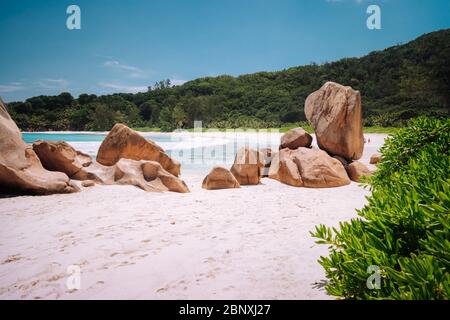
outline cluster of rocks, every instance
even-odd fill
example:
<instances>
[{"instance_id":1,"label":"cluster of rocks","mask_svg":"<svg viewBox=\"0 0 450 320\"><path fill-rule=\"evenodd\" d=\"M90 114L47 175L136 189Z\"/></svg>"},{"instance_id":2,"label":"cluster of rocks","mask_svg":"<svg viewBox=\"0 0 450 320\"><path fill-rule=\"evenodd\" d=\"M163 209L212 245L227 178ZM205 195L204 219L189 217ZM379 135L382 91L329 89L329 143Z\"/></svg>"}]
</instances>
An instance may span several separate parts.
<instances>
[{"instance_id":1,"label":"cluster of rocks","mask_svg":"<svg viewBox=\"0 0 450 320\"><path fill-rule=\"evenodd\" d=\"M26 144L23 140L19 129L8 113L4 104L0 100L0 189L4 192L10 193L19 192L34 194L69 193L78 191L79 189L70 179L65 173L46 170L34 150L32 146Z\"/></svg>"},{"instance_id":2,"label":"cluster of rocks","mask_svg":"<svg viewBox=\"0 0 450 320\"><path fill-rule=\"evenodd\" d=\"M122 124L116 124L101 144L95 161L88 155L76 150L64 141L37 141L32 145L26 144L21 137L19 129L9 115L3 103L0 99L0 191L35 194L69 193L81 190L72 180L80 180L82 186L87 187L97 184L107 184L134 185L146 191L164 191L189 192L188 186L180 179L180 163L169 156L161 147ZM214 167L203 180L202 187L209 190L215 189L238 188L242 185L258 185L262 177L274 179L291 186L316 188L335 187L346 185L352 180L358 182L362 176L368 176L372 173L366 166L357 160L361 158L364 146L361 99L359 92L336 83L327 82L317 91L309 95L305 102L305 113L316 134L318 148L312 147L313 137L301 128L292 129L281 137L279 150L264 149L258 150L247 147L239 149L230 170L223 167ZM370 158L370 164L377 164L382 158L378 153Z\"/></svg>"},{"instance_id":3,"label":"cluster of rocks","mask_svg":"<svg viewBox=\"0 0 450 320\"><path fill-rule=\"evenodd\" d=\"M269 172L269 177L289 185L317 188L342 186L349 184L350 180L358 182L362 176L369 176L373 173L363 164L357 160L362 157L364 146L364 139L362 125L362 110L360 93L350 87L331 82L327 82L318 90L309 95L305 102L305 114L315 133L319 149L311 147L312 137L300 128L291 130L281 137L280 150L273 160Z\"/></svg>"},{"instance_id":4,"label":"cluster of rocks","mask_svg":"<svg viewBox=\"0 0 450 320\"><path fill-rule=\"evenodd\" d=\"M203 188L211 190L219 189L238 188L242 185L255 185L259 184L262 176L263 169L267 162L267 155L260 151L248 147L244 147L239 149L235 157L234 162L230 170L220 166L215 166L204 179L202 185Z\"/></svg>"},{"instance_id":5,"label":"cluster of rocks","mask_svg":"<svg viewBox=\"0 0 450 320\"><path fill-rule=\"evenodd\" d=\"M165 153L163 149L153 142L147 140L139 134L122 124L115 125L100 146L96 162L88 155L76 150L64 141L37 141L31 145L26 144L21 137L20 131L9 115L4 104L0 100L0 190L5 193L36 194L41 195L59 193L73 193L81 190L73 180L80 180L82 186L87 187L97 184L103 184L134 185L146 191L162 192L160 191L189 192L188 186L179 178L180 170L180 164Z\"/></svg>"},{"instance_id":6,"label":"cluster of rocks","mask_svg":"<svg viewBox=\"0 0 450 320\"><path fill-rule=\"evenodd\" d=\"M317 91L309 95L305 102L305 113L316 134L318 148L312 147L313 137L301 128L291 129L281 137L279 149L276 153L269 149L256 150L249 148L240 148L230 172L222 167L214 167L203 182L203 187L207 189L236 188L243 184L250 185L259 183L261 177L268 177L289 185L299 187L322 188L343 186L349 184L351 180L359 182L362 176L369 176L373 173L365 165L358 161L363 154L364 142L362 123L362 110L360 93L350 87L331 82L327 82ZM380 161L381 155L372 155L371 163L375 164Z\"/></svg>"}]
</instances>

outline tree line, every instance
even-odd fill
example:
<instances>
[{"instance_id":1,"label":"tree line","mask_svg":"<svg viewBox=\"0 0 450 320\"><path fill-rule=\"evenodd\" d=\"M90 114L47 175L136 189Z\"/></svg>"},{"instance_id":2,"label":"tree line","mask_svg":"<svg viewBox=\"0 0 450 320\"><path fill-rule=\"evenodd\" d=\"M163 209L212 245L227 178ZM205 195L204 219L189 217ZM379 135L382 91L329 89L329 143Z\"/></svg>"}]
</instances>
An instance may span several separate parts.
<instances>
[{"instance_id":1,"label":"tree line","mask_svg":"<svg viewBox=\"0 0 450 320\"><path fill-rule=\"evenodd\" d=\"M168 80L159 81L146 92L133 94L121 93L106 95L82 94L77 98L66 92L56 96L36 96L21 102L11 102L7 106L21 130L109 130L115 123L120 122L132 127L157 127L167 131L177 128L192 128L195 120L202 120L205 127L224 128L246 127L259 128L277 127L306 120L304 113L304 101L309 94L318 89L327 81L334 81L361 91L362 96L364 125L402 126L408 119L423 115L434 117L448 117L450 104L450 28L424 35L409 43L374 52L360 58L345 58L335 62L294 67L276 72L261 72L234 77L228 75L201 78L173 87Z\"/></svg>"}]
</instances>

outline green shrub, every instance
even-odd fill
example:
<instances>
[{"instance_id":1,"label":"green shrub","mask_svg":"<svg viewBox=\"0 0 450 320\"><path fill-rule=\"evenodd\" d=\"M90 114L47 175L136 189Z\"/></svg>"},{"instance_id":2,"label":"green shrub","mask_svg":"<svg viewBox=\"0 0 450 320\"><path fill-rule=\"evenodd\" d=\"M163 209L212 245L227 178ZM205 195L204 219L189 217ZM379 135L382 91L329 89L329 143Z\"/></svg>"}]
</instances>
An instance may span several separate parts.
<instances>
[{"instance_id":1,"label":"green shrub","mask_svg":"<svg viewBox=\"0 0 450 320\"><path fill-rule=\"evenodd\" d=\"M450 293L450 177L449 173L450 163L450 119L442 120L423 118L410 121L409 126L396 132L393 137L389 138L381 150L383 158L374 176L368 181L372 192L365 207L357 212L360 217L347 222L341 222L339 229L319 225L311 235L320 239L316 242L329 245L330 253L329 257L321 257L319 262L324 268L329 281L326 289L329 294L350 299L450 299ZM380 268L381 282L380 289L369 289L366 283L367 278L371 275L366 269L373 264Z\"/></svg>"}]
</instances>

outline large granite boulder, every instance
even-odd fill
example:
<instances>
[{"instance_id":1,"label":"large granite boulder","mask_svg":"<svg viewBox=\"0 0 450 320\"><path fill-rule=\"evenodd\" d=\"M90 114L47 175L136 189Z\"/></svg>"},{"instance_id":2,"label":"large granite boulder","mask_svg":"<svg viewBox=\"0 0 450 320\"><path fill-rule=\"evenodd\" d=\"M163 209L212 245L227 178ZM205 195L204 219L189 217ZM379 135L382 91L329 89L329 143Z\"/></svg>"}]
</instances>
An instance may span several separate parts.
<instances>
[{"instance_id":1,"label":"large granite boulder","mask_svg":"<svg viewBox=\"0 0 450 320\"><path fill-rule=\"evenodd\" d=\"M316 134L317 142L320 148L325 150L332 155L339 155L348 160L356 160L361 158L364 146L364 140L362 126L362 116L361 97L359 91L355 91L351 87L342 85L332 82L326 82L319 90L314 92L308 96L305 102L305 113L308 120L314 128Z\"/></svg>"},{"instance_id":2,"label":"large granite boulder","mask_svg":"<svg viewBox=\"0 0 450 320\"><path fill-rule=\"evenodd\" d=\"M95 181L98 183L108 185L133 185L149 192L157 192L170 191L184 193L189 192L189 188L186 185L183 180L173 175L164 169L161 164L155 161L136 160L126 159L120 159L118 162L111 166L105 166L95 162L85 168L85 171L95 177Z\"/></svg>"},{"instance_id":3,"label":"large granite boulder","mask_svg":"<svg viewBox=\"0 0 450 320\"><path fill-rule=\"evenodd\" d=\"M182 193L186 193L190 192L187 186L184 181L170 173L163 168L161 164L155 161L141 161L142 165L141 165L143 173L144 179L149 182L160 181L168 191L170 191Z\"/></svg>"},{"instance_id":4,"label":"large granite boulder","mask_svg":"<svg viewBox=\"0 0 450 320\"><path fill-rule=\"evenodd\" d=\"M347 167L349 163L349 161L342 157L337 155L333 156L333 158L334 158L341 162L344 167Z\"/></svg>"},{"instance_id":5,"label":"large granite boulder","mask_svg":"<svg viewBox=\"0 0 450 320\"><path fill-rule=\"evenodd\" d=\"M49 141L37 140L33 145L33 149L38 156L42 164L46 170L63 172L73 179L80 180L96 180L95 176L85 171L85 168L92 164L92 160L90 156L86 154L76 150L66 142L62 141Z\"/></svg>"},{"instance_id":6,"label":"large granite boulder","mask_svg":"<svg viewBox=\"0 0 450 320\"><path fill-rule=\"evenodd\" d=\"M102 143L97 154L97 162L103 165L111 166L118 162L121 158L136 160L144 160L155 161L161 164L164 169L174 175L179 177L180 171L180 163L166 154L162 148L155 143L146 139L138 133L122 124L116 124L109 133Z\"/></svg>"},{"instance_id":7,"label":"large granite boulder","mask_svg":"<svg viewBox=\"0 0 450 320\"><path fill-rule=\"evenodd\" d=\"M91 180L83 180L81 183L82 186L88 188L88 187L92 187L95 186L95 181Z\"/></svg>"},{"instance_id":8,"label":"large granite boulder","mask_svg":"<svg viewBox=\"0 0 450 320\"><path fill-rule=\"evenodd\" d=\"M289 185L301 187L302 186L312 188L322 188L343 186L349 184L350 180L342 163L338 160L330 156L322 150L301 147L295 150L285 149L280 150L277 156L272 161L269 173L269 177Z\"/></svg>"},{"instance_id":9,"label":"large granite boulder","mask_svg":"<svg viewBox=\"0 0 450 320\"><path fill-rule=\"evenodd\" d=\"M240 184L231 172L227 169L216 165L204 179L202 184L202 188L209 190L225 189L234 188L240 188Z\"/></svg>"},{"instance_id":10,"label":"large granite boulder","mask_svg":"<svg viewBox=\"0 0 450 320\"><path fill-rule=\"evenodd\" d=\"M261 175L261 170L264 166L264 155L257 150L250 148L246 147L242 147L238 152L235 157L235 159L230 171L241 185L256 185L260 183Z\"/></svg>"},{"instance_id":11,"label":"large granite boulder","mask_svg":"<svg viewBox=\"0 0 450 320\"><path fill-rule=\"evenodd\" d=\"M358 161L354 161L352 162L346 166L346 170L350 179L356 182L360 182L360 178L364 176L370 176L373 174L372 173L367 166L362 163Z\"/></svg>"},{"instance_id":12,"label":"large granite boulder","mask_svg":"<svg viewBox=\"0 0 450 320\"><path fill-rule=\"evenodd\" d=\"M23 140L19 129L8 113L5 104L0 100L0 189L2 193L21 193L43 195L57 193L68 193L80 191L78 187L70 181L69 177L65 173L48 171L42 165L32 147L27 145Z\"/></svg>"},{"instance_id":13,"label":"large granite boulder","mask_svg":"<svg viewBox=\"0 0 450 320\"><path fill-rule=\"evenodd\" d=\"M300 187L304 185L298 168L291 155L290 149L283 149L276 153L272 159L271 165L269 169L268 177L279 181L285 184L293 186Z\"/></svg>"},{"instance_id":14,"label":"large granite boulder","mask_svg":"<svg viewBox=\"0 0 450 320\"><path fill-rule=\"evenodd\" d=\"M373 164L377 164L381 161L382 157L380 153L374 153L376 154L372 154L370 158L370 162L368 163Z\"/></svg>"},{"instance_id":15,"label":"large granite boulder","mask_svg":"<svg viewBox=\"0 0 450 320\"><path fill-rule=\"evenodd\" d=\"M263 156L263 161L262 161L264 166L260 169L260 176L263 177L268 177L268 174L271 162L273 157L275 156L276 152L273 152L271 148L260 148L259 151Z\"/></svg>"},{"instance_id":16,"label":"large granite boulder","mask_svg":"<svg viewBox=\"0 0 450 320\"><path fill-rule=\"evenodd\" d=\"M313 139L311 135L307 133L304 129L300 128L293 128L295 129L291 129L287 132L281 136L279 149L289 148L290 149L294 150L300 147L310 147Z\"/></svg>"}]
</instances>

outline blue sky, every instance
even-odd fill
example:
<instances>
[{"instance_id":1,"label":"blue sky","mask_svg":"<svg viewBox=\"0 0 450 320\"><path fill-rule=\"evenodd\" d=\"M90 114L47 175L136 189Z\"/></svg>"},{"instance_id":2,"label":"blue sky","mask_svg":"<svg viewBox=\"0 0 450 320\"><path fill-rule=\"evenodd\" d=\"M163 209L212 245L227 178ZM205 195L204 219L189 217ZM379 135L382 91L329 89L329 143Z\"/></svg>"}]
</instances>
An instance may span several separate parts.
<instances>
[{"instance_id":1,"label":"blue sky","mask_svg":"<svg viewBox=\"0 0 450 320\"><path fill-rule=\"evenodd\" d=\"M6 101L21 100L39 94L58 94L65 90L76 96L84 92L97 94L141 91L158 80L169 78L176 84L199 77L225 74L236 75L261 71L271 71L314 62L321 63L351 56L362 56L369 52L412 40L421 34L450 27L450 0L444 0L258 0L113 0L59 0L39 1L11 0L0 2L0 96ZM382 15L382 30L370 30L366 27L367 7L371 4L380 5ZM66 25L66 7L76 3L81 9L81 30L67 30Z\"/></svg>"}]
</instances>

